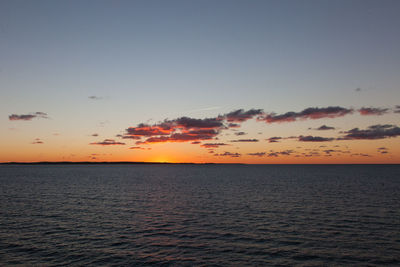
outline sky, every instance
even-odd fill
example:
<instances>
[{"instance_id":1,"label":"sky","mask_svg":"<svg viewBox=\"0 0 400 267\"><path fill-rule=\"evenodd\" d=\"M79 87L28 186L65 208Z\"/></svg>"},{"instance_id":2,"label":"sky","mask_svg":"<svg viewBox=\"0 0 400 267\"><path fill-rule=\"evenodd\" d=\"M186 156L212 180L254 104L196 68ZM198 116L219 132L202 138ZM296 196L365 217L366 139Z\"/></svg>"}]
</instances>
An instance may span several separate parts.
<instances>
[{"instance_id":1,"label":"sky","mask_svg":"<svg viewBox=\"0 0 400 267\"><path fill-rule=\"evenodd\" d=\"M118 161L281 164L290 163L400 163L400 16L400 2L395 0L279 1L233 0L207 1L39 1L0 0L0 162L75 161Z\"/></svg>"}]
</instances>

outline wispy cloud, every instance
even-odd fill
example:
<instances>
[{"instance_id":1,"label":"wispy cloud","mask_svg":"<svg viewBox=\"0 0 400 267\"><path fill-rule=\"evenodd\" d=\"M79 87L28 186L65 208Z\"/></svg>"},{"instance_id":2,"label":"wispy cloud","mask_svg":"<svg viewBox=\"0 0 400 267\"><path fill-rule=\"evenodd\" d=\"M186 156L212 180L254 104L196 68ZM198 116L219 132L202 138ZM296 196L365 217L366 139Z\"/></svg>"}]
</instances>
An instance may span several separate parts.
<instances>
[{"instance_id":1,"label":"wispy cloud","mask_svg":"<svg viewBox=\"0 0 400 267\"><path fill-rule=\"evenodd\" d=\"M130 149L135 150L143 150L147 149L142 147L136 146L132 147L128 148Z\"/></svg>"},{"instance_id":2,"label":"wispy cloud","mask_svg":"<svg viewBox=\"0 0 400 267\"><path fill-rule=\"evenodd\" d=\"M15 114L13 114L9 115L9 120L14 121L18 120L29 121L35 118L41 118L48 119L48 117L47 113L41 112L33 112L35 113L23 114L19 114L21 115Z\"/></svg>"},{"instance_id":3,"label":"wispy cloud","mask_svg":"<svg viewBox=\"0 0 400 267\"><path fill-rule=\"evenodd\" d=\"M236 140L232 140L229 142L259 142L259 140L257 139L240 139Z\"/></svg>"},{"instance_id":4,"label":"wispy cloud","mask_svg":"<svg viewBox=\"0 0 400 267\"><path fill-rule=\"evenodd\" d=\"M30 144L43 144L44 142L39 138L35 138L35 140Z\"/></svg>"},{"instance_id":5,"label":"wispy cloud","mask_svg":"<svg viewBox=\"0 0 400 267\"><path fill-rule=\"evenodd\" d=\"M389 109L387 108L375 108L371 107L365 108L367 107L363 107L358 110L358 111L360 114L365 116L366 115L383 115L389 112Z\"/></svg>"},{"instance_id":6,"label":"wispy cloud","mask_svg":"<svg viewBox=\"0 0 400 267\"><path fill-rule=\"evenodd\" d=\"M215 156L230 157L240 157L241 155L240 153L224 152L225 153L215 154L213 155Z\"/></svg>"},{"instance_id":7,"label":"wispy cloud","mask_svg":"<svg viewBox=\"0 0 400 267\"><path fill-rule=\"evenodd\" d=\"M284 138L281 137L272 137L267 139L269 143L274 143L281 142L279 141Z\"/></svg>"},{"instance_id":8,"label":"wispy cloud","mask_svg":"<svg viewBox=\"0 0 400 267\"><path fill-rule=\"evenodd\" d=\"M267 154L267 157L274 157L285 156L289 156L296 152L292 150L286 150L282 151L274 152L276 151L269 151L271 152Z\"/></svg>"},{"instance_id":9,"label":"wispy cloud","mask_svg":"<svg viewBox=\"0 0 400 267\"><path fill-rule=\"evenodd\" d=\"M213 106L215 107L209 107L197 109L195 109L187 111L188 112L190 113L193 112L208 111L221 109L221 107L217 106Z\"/></svg>"},{"instance_id":10,"label":"wispy cloud","mask_svg":"<svg viewBox=\"0 0 400 267\"><path fill-rule=\"evenodd\" d=\"M266 155L266 152L255 152L253 153L248 153L247 155L259 157L262 157Z\"/></svg>"},{"instance_id":11,"label":"wispy cloud","mask_svg":"<svg viewBox=\"0 0 400 267\"><path fill-rule=\"evenodd\" d=\"M201 145L201 147L210 148L216 148L220 146L225 146L229 144L221 143L205 143Z\"/></svg>"},{"instance_id":12,"label":"wispy cloud","mask_svg":"<svg viewBox=\"0 0 400 267\"><path fill-rule=\"evenodd\" d=\"M93 95L88 97L88 98L92 100L100 100L104 98L102 97Z\"/></svg>"},{"instance_id":13,"label":"wispy cloud","mask_svg":"<svg viewBox=\"0 0 400 267\"><path fill-rule=\"evenodd\" d=\"M353 109L349 109L337 106L331 106L329 107L321 108L315 107L311 107L304 110L300 112L289 112L282 114L271 113L263 116L258 117L258 120L264 121L268 123L285 122L293 122L299 119L305 120L306 119L311 119L332 118L341 117L353 113Z\"/></svg>"},{"instance_id":14,"label":"wispy cloud","mask_svg":"<svg viewBox=\"0 0 400 267\"><path fill-rule=\"evenodd\" d=\"M104 139L106 140L99 142L94 142L89 144L92 145L100 145L104 146L113 145L125 145L125 143L114 141L116 140L110 139Z\"/></svg>"}]
</instances>

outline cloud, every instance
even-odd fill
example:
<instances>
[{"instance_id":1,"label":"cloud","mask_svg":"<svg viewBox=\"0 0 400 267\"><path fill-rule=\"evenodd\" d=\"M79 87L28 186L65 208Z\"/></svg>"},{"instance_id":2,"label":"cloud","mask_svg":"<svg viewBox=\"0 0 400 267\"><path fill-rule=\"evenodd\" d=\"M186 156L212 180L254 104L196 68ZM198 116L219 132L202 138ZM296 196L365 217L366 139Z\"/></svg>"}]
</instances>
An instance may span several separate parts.
<instances>
[{"instance_id":1,"label":"cloud","mask_svg":"<svg viewBox=\"0 0 400 267\"><path fill-rule=\"evenodd\" d=\"M319 127L314 130L333 130L336 128L334 127L329 126L323 125Z\"/></svg>"},{"instance_id":2,"label":"cloud","mask_svg":"<svg viewBox=\"0 0 400 267\"><path fill-rule=\"evenodd\" d=\"M259 142L259 140L257 139L240 139L236 140L232 140L229 142Z\"/></svg>"},{"instance_id":3,"label":"cloud","mask_svg":"<svg viewBox=\"0 0 400 267\"><path fill-rule=\"evenodd\" d=\"M395 108L394 113L400 113L400 105L396 105Z\"/></svg>"},{"instance_id":4,"label":"cloud","mask_svg":"<svg viewBox=\"0 0 400 267\"><path fill-rule=\"evenodd\" d=\"M357 92L361 92L363 90L360 88L356 88L355 91Z\"/></svg>"},{"instance_id":5,"label":"cloud","mask_svg":"<svg viewBox=\"0 0 400 267\"><path fill-rule=\"evenodd\" d=\"M336 153L343 153L343 151L339 150L329 149L324 150L322 151L327 154Z\"/></svg>"},{"instance_id":6,"label":"cloud","mask_svg":"<svg viewBox=\"0 0 400 267\"><path fill-rule=\"evenodd\" d=\"M195 141L191 142L191 144L201 144L201 142L199 141Z\"/></svg>"},{"instance_id":7,"label":"cloud","mask_svg":"<svg viewBox=\"0 0 400 267\"><path fill-rule=\"evenodd\" d=\"M286 150L278 152L272 151L271 149L271 152L266 155L269 157L278 157L280 155L285 156L289 156L294 153L296 152L292 150Z\"/></svg>"},{"instance_id":8,"label":"cloud","mask_svg":"<svg viewBox=\"0 0 400 267\"><path fill-rule=\"evenodd\" d=\"M13 121L16 120L21 120L28 121L33 119L34 118L43 118L48 119L48 117L46 113L42 112L34 112L36 113L22 114L21 115L13 114L9 115L9 120Z\"/></svg>"},{"instance_id":9,"label":"cloud","mask_svg":"<svg viewBox=\"0 0 400 267\"><path fill-rule=\"evenodd\" d=\"M274 113L267 114L263 116L258 117L258 120L265 121L266 123L285 122L292 122L302 118L302 120L309 119L334 118L341 117L353 113L353 109L349 109L337 106L329 106L331 107L320 108L314 107L305 109L300 112L289 112L282 114L278 115Z\"/></svg>"},{"instance_id":10,"label":"cloud","mask_svg":"<svg viewBox=\"0 0 400 267\"><path fill-rule=\"evenodd\" d=\"M363 153L354 153L349 156L358 156L367 157L371 157L371 155Z\"/></svg>"},{"instance_id":11,"label":"cloud","mask_svg":"<svg viewBox=\"0 0 400 267\"><path fill-rule=\"evenodd\" d=\"M92 145L100 145L104 146L109 145L125 145L125 143L119 142L114 141L116 140L110 139L105 139L104 141L100 142L94 142L89 144Z\"/></svg>"},{"instance_id":12,"label":"cloud","mask_svg":"<svg viewBox=\"0 0 400 267\"><path fill-rule=\"evenodd\" d=\"M284 150L286 151L277 152L281 155L290 155L295 152L292 150Z\"/></svg>"},{"instance_id":13,"label":"cloud","mask_svg":"<svg viewBox=\"0 0 400 267\"><path fill-rule=\"evenodd\" d=\"M95 137L100 136L96 133L92 134L91 136Z\"/></svg>"},{"instance_id":14,"label":"cloud","mask_svg":"<svg viewBox=\"0 0 400 267\"><path fill-rule=\"evenodd\" d=\"M87 97L92 100L101 100L102 98L103 97L95 96L94 95L92 96Z\"/></svg>"},{"instance_id":15,"label":"cloud","mask_svg":"<svg viewBox=\"0 0 400 267\"><path fill-rule=\"evenodd\" d=\"M225 146L229 144L221 143L205 143L201 145L201 147L210 148L216 148L220 146Z\"/></svg>"},{"instance_id":16,"label":"cloud","mask_svg":"<svg viewBox=\"0 0 400 267\"><path fill-rule=\"evenodd\" d=\"M243 122L248 120L252 118L257 115L261 115L263 114L263 110L261 109L251 109L247 111L242 110L244 109L239 109L234 111L233 111L224 115L224 118L229 122Z\"/></svg>"},{"instance_id":17,"label":"cloud","mask_svg":"<svg viewBox=\"0 0 400 267\"><path fill-rule=\"evenodd\" d=\"M135 147L131 147L128 149L136 149L145 150L145 148L137 146L133 146Z\"/></svg>"},{"instance_id":18,"label":"cloud","mask_svg":"<svg viewBox=\"0 0 400 267\"><path fill-rule=\"evenodd\" d=\"M215 118L196 119L187 117L182 117L172 120L165 120L160 123L151 125L145 124L140 124L135 127L130 127L126 129L124 136L131 136L132 139L148 138L143 141L136 142L136 144L144 144L168 142L198 142L202 140L209 140L216 137L222 129L226 129L226 127L221 119Z\"/></svg>"},{"instance_id":19,"label":"cloud","mask_svg":"<svg viewBox=\"0 0 400 267\"><path fill-rule=\"evenodd\" d=\"M138 140L142 138L140 136L130 135L123 135L119 134L115 136L123 139L131 139Z\"/></svg>"},{"instance_id":20,"label":"cloud","mask_svg":"<svg viewBox=\"0 0 400 267\"><path fill-rule=\"evenodd\" d=\"M251 109L247 111L240 109L215 117L200 119L185 116L174 119L166 119L160 122L151 124L149 123L141 123L136 126L125 129L124 133L116 136L124 139L132 139L137 140L136 145L161 143L170 142L190 142L193 144L198 144L205 140L217 140L222 131L227 129L240 127L240 123L258 116L256 121L263 121L269 123L302 120L309 119L332 118L340 117L354 112L354 110L337 106L330 106L321 108L315 107L308 108L298 112L289 112L278 115L274 113L265 114L262 109ZM321 142L334 140L334 138L330 138L309 136L289 137L294 138L304 142ZM230 142L258 142L258 139L237 139ZM271 144L287 138L277 137L272 137L267 139ZM332 130L336 128L329 126L323 125L315 130ZM236 132L236 136L246 135L246 132Z\"/></svg>"},{"instance_id":21,"label":"cloud","mask_svg":"<svg viewBox=\"0 0 400 267\"><path fill-rule=\"evenodd\" d=\"M212 129L219 128L223 126L223 124L220 119L216 118L212 118L198 119L186 117L182 117L175 120L167 121L165 122L172 125L177 128L194 129L192 128L208 129Z\"/></svg>"},{"instance_id":22,"label":"cloud","mask_svg":"<svg viewBox=\"0 0 400 267\"><path fill-rule=\"evenodd\" d=\"M224 126L223 122L216 118L196 119L187 117L183 117L173 120L166 120L161 123L152 125L144 124L140 124L136 127L130 127L126 129L126 135L137 136L141 137L162 136L170 135L175 134L179 131L183 134L195 135L196 133L201 134L210 134L210 133L215 134L220 129Z\"/></svg>"},{"instance_id":23,"label":"cloud","mask_svg":"<svg viewBox=\"0 0 400 267\"><path fill-rule=\"evenodd\" d=\"M256 152L254 153L248 153L247 155L253 156L262 157L266 155L266 152Z\"/></svg>"},{"instance_id":24,"label":"cloud","mask_svg":"<svg viewBox=\"0 0 400 267\"><path fill-rule=\"evenodd\" d=\"M377 152L383 154L388 154L389 153L388 148L384 147L379 147L378 149L377 147Z\"/></svg>"},{"instance_id":25,"label":"cloud","mask_svg":"<svg viewBox=\"0 0 400 267\"><path fill-rule=\"evenodd\" d=\"M282 139L282 137L272 137L267 139L269 143L275 143L280 142L278 141Z\"/></svg>"},{"instance_id":26,"label":"cloud","mask_svg":"<svg viewBox=\"0 0 400 267\"><path fill-rule=\"evenodd\" d=\"M242 155L239 153L233 153L229 152L225 152L222 154L214 154L214 156L220 156L235 157L239 157Z\"/></svg>"},{"instance_id":27,"label":"cloud","mask_svg":"<svg viewBox=\"0 0 400 267\"><path fill-rule=\"evenodd\" d=\"M40 138L36 138L31 144L43 144L44 143Z\"/></svg>"},{"instance_id":28,"label":"cloud","mask_svg":"<svg viewBox=\"0 0 400 267\"><path fill-rule=\"evenodd\" d=\"M167 135L171 134L172 130L173 130L169 125L165 124L154 125L152 126L145 124L141 123L143 124L140 124L136 127L130 127L126 129L125 137L126 136L147 137L154 136Z\"/></svg>"},{"instance_id":29,"label":"cloud","mask_svg":"<svg viewBox=\"0 0 400 267\"><path fill-rule=\"evenodd\" d=\"M383 115L389 112L389 109L387 108L371 108L373 107L368 108L363 107L357 111L362 115Z\"/></svg>"},{"instance_id":30,"label":"cloud","mask_svg":"<svg viewBox=\"0 0 400 267\"><path fill-rule=\"evenodd\" d=\"M355 128L350 130L346 132L343 132L347 135L337 139L340 140L371 140L382 139L400 136L400 128L394 125L387 124L383 125L378 124L380 125L373 125L368 127L367 129L361 130L359 128Z\"/></svg>"},{"instance_id":31,"label":"cloud","mask_svg":"<svg viewBox=\"0 0 400 267\"><path fill-rule=\"evenodd\" d=\"M298 141L305 142L325 142L334 140L334 138L329 138L317 136L313 136L309 135L311 136L300 136L298 137Z\"/></svg>"},{"instance_id":32,"label":"cloud","mask_svg":"<svg viewBox=\"0 0 400 267\"><path fill-rule=\"evenodd\" d=\"M240 124L234 123L229 123L228 126L230 128L239 128L240 126Z\"/></svg>"},{"instance_id":33,"label":"cloud","mask_svg":"<svg viewBox=\"0 0 400 267\"><path fill-rule=\"evenodd\" d=\"M143 144L157 143L170 142L184 142L202 140L209 140L214 138L218 133L217 131L213 130L200 130L196 131L190 131L183 133L176 133L172 134L169 136L160 136L147 138L146 140L141 143ZM140 144L137 141L136 144Z\"/></svg>"}]
</instances>

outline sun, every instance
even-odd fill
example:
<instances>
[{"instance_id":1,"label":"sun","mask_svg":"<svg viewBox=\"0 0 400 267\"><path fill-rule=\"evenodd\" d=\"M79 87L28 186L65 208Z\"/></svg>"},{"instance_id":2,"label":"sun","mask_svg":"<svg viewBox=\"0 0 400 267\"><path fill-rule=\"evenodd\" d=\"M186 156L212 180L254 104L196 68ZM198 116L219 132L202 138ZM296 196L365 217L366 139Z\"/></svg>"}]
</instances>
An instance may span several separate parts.
<instances>
[{"instance_id":1,"label":"sun","mask_svg":"<svg viewBox=\"0 0 400 267\"><path fill-rule=\"evenodd\" d=\"M162 163L169 163L170 161L170 159L166 156L162 155L158 155L151 159L151 162Z\"/></svg>"}]
</instances>

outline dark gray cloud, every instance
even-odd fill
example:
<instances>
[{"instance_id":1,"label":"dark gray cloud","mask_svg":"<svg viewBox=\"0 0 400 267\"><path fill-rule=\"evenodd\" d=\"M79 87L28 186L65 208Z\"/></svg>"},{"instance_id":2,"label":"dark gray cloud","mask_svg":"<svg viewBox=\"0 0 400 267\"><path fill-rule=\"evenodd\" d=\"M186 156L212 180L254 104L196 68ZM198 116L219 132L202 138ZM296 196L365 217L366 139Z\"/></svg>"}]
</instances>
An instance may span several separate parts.
<instances>
[{"instance_id":1,"label":"dark gray cloud","mask_svg":"<svg viewBox=\"0 0 400 267\"><path fill-rule=\"evenodd\" d=\"M31 144L43 144L44 143L40 138L36 138Z\"/></svg>"},{"instance_id":2,"label":"dark gray cloud","mask_svg":"<svg viewBox=\"0 0 400 267\"><path fill-rule=\"evenodd\" d=\"M264 114L262 109L252 109L245 111L243 109L239 109L234 111L233 111L224 115L224 118L229 122L243 122L248 120L254 117L255 116Z\"/></svg>"},{"instance_id":3,"label":"dark gray cloud","mask_svg":"<svg viewBox=\"0 0 400 267\"><path fill-rule=\"evenodd\" d=\"M214 156L218 156L233 157L239 157L242 155L239 153L225 152L221 154L214 154Z\"/></svg>"},{"instance_id":4,"label":"dark gray cloud","mask_svg":"<svg viewBox=\"0 0 400 267\"><path fill-rule=\"evenodd\" d=\"M21 120L28 121L33 119L34 118L43 118L48 119L48 115L46 113L42 112L35 112L33 113L17 115L19 114L13 114L9 115L9 120L13 121L17 120Z\"/></svg>"},{"instance_id":5,"label":"dark gray cloud","mask_svg":"<svg viewBox=\"0 0 400 267\"><path fill-rule=\"evenodd\" d=\"M335 128L336 127L326 126L328 125L323 125L319 127L314 130L334 130Z\"/></svg>"},{"instance_id":6,"label":"dark gray cloud","mask_svg":"<svg viewBox=\"0 0 400 267\"><path fill-rule=\"evenodd\" d=\"M88 97L88 98L92 100L100 100L103 98L98 96L93 95Z\"/></svg>"},{"instance_id":7,"label":"dark gray cloud","mask_svg":"<svg viewBox=\"0 0 400 267\"><path fill-rule=\"evenodd\" d=\"M225 146L229 144L221 143L205 143L201 145L201 147L210 148L216 148L220 146Z\"/></svg>"},{"instance_id":8,"label":"dark gray cloud","mask_svg":"<svg viewBox=\"0 0 400 267\"><path fill-rule=\"evenodd\" d=\"M289 156L293 154L293 153L297 153L293 150L286 150L282 151L277 151L279 152L273 151L269 151L271 152L267 154L267 157L279 157L280 155L283 156Z\"/></svg>"},{"instance_id":9,"label":"dark gray cloud","mask_svg":"<svg viewBox=\"0 0 400 267\"><path fill-rule=\"evenodd\" d=\"M368 127L367 129L361 130L359 128L355 128L350 130L346 132L343 133L347 134L337 140L371 140L382 139L400 136L400 128L394 125L387 124L383 125L378 124L380 125L373 125Z\"/></svg>"},{"instance_id":10,"label":"dark gray cloud","mask_svg":"<svg viewBox=\"0 0 400 267\"><path fill-rule=\"evenodd\" d=\"M367 157L371 157L371 155L363 153L354 153L349 156L358 156Z\"/></svg>"},{"instance_id":11,"label":"dark gray cloud","mask_svg":"<svg viewBox=\"0 0 400 267\"><path fill-rule=\"evenodd\" d=\"M289 112L282 114L277 114L273 113L267 114L263 116L258 117L258 120L264 121L268 123L283 122L291 122L295 121L299 119L313 119L330 118L334 118L344 116L353 113L353 109L349 109L337 106L331 106L329 107L321 108L315 107L307 108L300 112Z\"/></svg>"},{"instance_id":12,"label":"dark gray cloud","mask_svg":"<svg viewBox=\"0 0 400 267\"><path fill-rule=\"evenodd\" d=\"M123 139L129 139L138 140L142 138L140 136L130 135L123 135L119 134L115 136Z\"/></svg>"},{"instance_id":13,"label":"dark gray cloud","mask_svg":"<svg viewBox=\"0 0 400 267\"><path fill-rule=\"evenodd\" d=\"M272 137L267 139L269 143L276 143L281 141L278 141L284 138L281 137Z\"/></svg>"},{"instance_id":14,"label":"dark gray cloud","mask_svg":"<svg viewBox=\"0 0 400 267\"><path fill-rule=\"evenodd\" d=\"M125 145L125 143L119 142L114 141L116 140L110 139L104 139L106 140L99 142L94 142L89 144L92 145L100 145L104 146L111 145Z\"/></svg>"},{"instance_id":15,"label":"dark gray cloud","mask_svg":"<svg viewBox=\"0 0 400 267\"><path fill-rule=\"evenodd\" d=\"M232 140L229 142L259 142L259 140L257 139L240 139L236 140Z\"/></svg>"},{"instance_id":16,"label":"dark gray cloud","mask_svg":"<svg viewBox=\"0 0 400 267\"><path fill-rule=\"evenodd\" d=\"M240 124L234 123L228 123L228 128L239 128L240 126Z\"/></svg>"},{"instance_id":17,"label":"dark gray cloud","mask_svg":"<svg viewBox=\"0 0 400 267\"><path fill-rule=\"evenodd\" d=\"M247 155L253 156L262 157L266 155L266 152L256 152L254 153L248 153Z\"/></svg>"},{"instance_id":18,"label":"dark gray cloud","mask_svg":"<svg viewBox=\"0 0 400 267\"><path fill-rule=\"evenodd\" d=\"M236 132L235 135L240 136L245 135L248 133L242 132Z\"/></svg>"},{"instance_id":19,"label":"dark gray cloud","mask_svg":"<svg viewBox=\"0 0 400 267\"><path fill-rule=\"evenodd\" d=\"M305 142L325 142L332 141L335 139L333 138L329 138L317 136L313 136L309 135L310 136L300 136L298 137L298 141Z\"/></svg>"}]
</instances>

